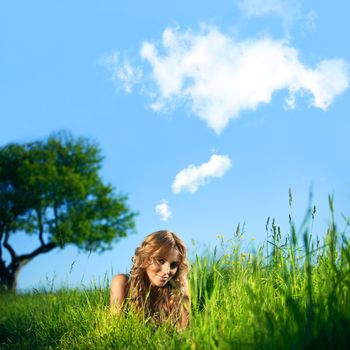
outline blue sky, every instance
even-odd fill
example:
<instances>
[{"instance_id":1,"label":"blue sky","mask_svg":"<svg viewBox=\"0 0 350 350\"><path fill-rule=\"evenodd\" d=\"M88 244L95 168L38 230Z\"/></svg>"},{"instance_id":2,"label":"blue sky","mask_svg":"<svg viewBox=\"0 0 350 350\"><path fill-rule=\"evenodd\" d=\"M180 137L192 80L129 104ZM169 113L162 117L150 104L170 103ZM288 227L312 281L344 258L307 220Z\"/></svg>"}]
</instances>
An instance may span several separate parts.
<instances>
[{"instance_id":1,"label":"blue sky","mask_svg":"<svg viewBox=\"0 0 350 350\"><path fill-rule=\"evenodd\" d=\"M340 214L349 215L350 192L349 133L349 77L350 47L348 14L350 5L341 0L309 2L293 0L161 1L17 1L0 4L0 116L1 120L0 145L44 138L54 131L65 129L77 136L85 136L99 143L105 158L101 174L104 180L128 195L131 208L138 212L136 234L115 244L114 249L101 255L80 253L72 246L40 256L23 268L19 278L19 288L28 289L45 285L51 280L56 286L86 284L129 268L134 249L148 233L165 228L173 230L181 236L193 252L192 239L200 246L218 244L218 234L231 239L238 223L245 224L245 245L253 238L260 243L266 238L265 224L268 217L274 217L284 233L288 233L288 188L293 190L293 217L299 224L306 210L311 185L317 211L312 234L322 236L329 218L327 195L333 194L340 229L344 227ZM19 233L11 241L20 253L32 250L38 242Z\"/></svg>"}]
</instances>

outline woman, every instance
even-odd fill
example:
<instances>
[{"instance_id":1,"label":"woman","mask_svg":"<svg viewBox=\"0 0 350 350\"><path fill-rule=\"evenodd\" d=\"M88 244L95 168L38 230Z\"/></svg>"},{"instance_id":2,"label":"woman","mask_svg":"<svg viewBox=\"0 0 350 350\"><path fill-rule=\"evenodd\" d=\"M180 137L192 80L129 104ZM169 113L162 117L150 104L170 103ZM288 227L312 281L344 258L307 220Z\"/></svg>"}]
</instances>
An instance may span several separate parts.
<instances>
[{"instance_id":1,"label":"woman","mask_svg":"<svg viewBox=\"0 0 350 350\"><path fill-rule=\"evenodd\" d=\"M110 288L110 303L112 312L119 314L126 304L133 310L141 314L146 318L150 318L157 324L168 323L184 328L188 325L189 319L189 305L190 301L187 277L189 266L186 257L186 249L181 239L174 232L162 230L153 233L147 236L140 246L136 248L134 257L132 258L133 264L130 274L118 274L112 280Z\"/></svg>"}]
</instances>

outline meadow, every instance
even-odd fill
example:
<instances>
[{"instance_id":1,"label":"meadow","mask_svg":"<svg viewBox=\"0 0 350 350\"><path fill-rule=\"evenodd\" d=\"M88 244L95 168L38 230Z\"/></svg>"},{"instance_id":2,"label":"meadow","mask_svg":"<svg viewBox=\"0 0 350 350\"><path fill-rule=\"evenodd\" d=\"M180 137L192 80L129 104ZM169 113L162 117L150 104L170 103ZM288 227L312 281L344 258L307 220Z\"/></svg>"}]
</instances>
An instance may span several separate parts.
<instances>
[{"instance_id":1,"label":"meadow","mask_svg":"<svg viewBox=\"0 0 350 350\"><path fill-rule=\"evenodd\" d=\"M344 217L344 229L338 229L334 221L332 198L329 198L330 210L329 226L323 237L312 237L312 231L315 209L310 207L298 229L290 216L290 231L283 234L273 219L266 222L267 241L260 246L246 250L242 247L242 228L238 226L232 239L221 238L221 245L213 250L195 256L191 262L190 282L191 290L191 323L187 330L181 331L164 326L156 327L149 322L143 322L130 312L119 317L110 315L108 306L109 298L108 281L85 290L71 289L33 291L25 294L0 294L0 349L348 349L350 341L350 247L348 231L350 220Z\"/></svg>"}]
</instances>

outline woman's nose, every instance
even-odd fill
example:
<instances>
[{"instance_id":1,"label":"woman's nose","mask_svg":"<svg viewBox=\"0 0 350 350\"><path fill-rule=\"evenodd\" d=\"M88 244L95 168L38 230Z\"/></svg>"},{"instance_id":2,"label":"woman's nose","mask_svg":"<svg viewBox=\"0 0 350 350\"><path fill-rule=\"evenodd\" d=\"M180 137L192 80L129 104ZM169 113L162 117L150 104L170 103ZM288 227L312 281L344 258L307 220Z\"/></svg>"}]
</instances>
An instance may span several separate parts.
<instances>
[{"instance_id":1,"label":"woman's nose","mask_svg":"<svg viewBox=\"0 0 350 350\"><path fill-rule=\"evenodd\" d=\"M161 271L165 274L168 274L169 276L170 270L170 265L169 263L165 263L164 265L163 263L162 270L164 271Z\"/></svg>"}]
</instances>

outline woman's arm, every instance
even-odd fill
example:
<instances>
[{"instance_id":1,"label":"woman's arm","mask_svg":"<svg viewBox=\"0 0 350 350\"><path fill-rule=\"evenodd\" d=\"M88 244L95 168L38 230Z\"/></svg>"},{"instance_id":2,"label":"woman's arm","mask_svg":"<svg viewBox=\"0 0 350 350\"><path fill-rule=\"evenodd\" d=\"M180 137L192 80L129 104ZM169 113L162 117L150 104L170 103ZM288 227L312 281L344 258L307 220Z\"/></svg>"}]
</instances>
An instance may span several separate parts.
<instances>
[{"instance_id":1,"label":"woman's arm","mask_svg":"<svg viewBox=\"0 0 350 350\"><path fill-rule=\"evenodd\" d=\"M127 289L128 277L123 274L119 274L115 276L114 276L111 282L110 289L110 302L111 312L115 314L119 314L122 309L124 300L127 296Z\"/></svg>"}]
</instances>

